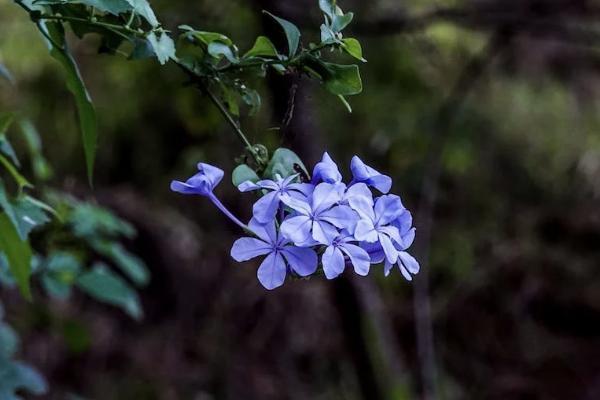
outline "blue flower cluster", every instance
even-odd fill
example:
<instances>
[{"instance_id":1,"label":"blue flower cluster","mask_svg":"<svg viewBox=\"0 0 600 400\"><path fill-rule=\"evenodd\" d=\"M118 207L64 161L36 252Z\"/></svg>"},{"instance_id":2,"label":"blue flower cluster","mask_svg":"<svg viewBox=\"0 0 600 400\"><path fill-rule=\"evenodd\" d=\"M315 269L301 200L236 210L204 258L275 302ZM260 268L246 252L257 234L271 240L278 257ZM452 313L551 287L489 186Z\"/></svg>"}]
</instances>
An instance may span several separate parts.
<instances>
[{"instance_id":1,"label":"blue flower cluster","mask_svg":"<svg viewBox=\"0 0 600 400\"><path fill-rule=\"evenodd\" d=\"M246 261L260 256L265 256L257 272L258 279L265 288L273 289L283 285L287 274L305 277L316 273L320 263L327 279L336 278L350 265L358 275L368 275L371 264L383 264L386 277L395 265L409 282L419 270L419 263L407 251L416 236L411 214L403 205L399 196L388 193L392 184L391 178L366 165L355 155L351 162L352 181L347 185L343 182L338 167L326 152L314 168L310 183L300 182L297 174L284 178L276 175L274 180L246 181L237 186L241 192L256 191L262 196L253 205L253 216L247 226L226 209L213 193L213 189L222 179L224 171L204 163L198 165L199 172L185 182L172 181L171 190L186 194L196 194L208 197L222 212L253 236L237 239L231 250L231 256L238 262ZM372 189L382 194L375 198Z\"/></svg>"}]
</instances>

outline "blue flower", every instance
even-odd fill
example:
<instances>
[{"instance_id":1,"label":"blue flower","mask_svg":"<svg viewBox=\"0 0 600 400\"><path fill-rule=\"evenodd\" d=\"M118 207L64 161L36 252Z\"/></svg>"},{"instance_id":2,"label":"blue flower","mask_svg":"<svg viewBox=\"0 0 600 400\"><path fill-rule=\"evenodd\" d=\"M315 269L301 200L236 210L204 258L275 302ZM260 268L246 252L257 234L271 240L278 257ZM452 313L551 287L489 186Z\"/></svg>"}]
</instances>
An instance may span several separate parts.
<instances>
[{"instance_id":1,"label":"blue flower","mask_svg":"<svg viewBox=\"0 0 600 400\"><path fill-rule=\"evenodd\" d=\"M342 198L344 185L321 183L315 187L313 194L305 200L295 199L288 195L281 196L281 200L289 207L296 212L284 220L280 228L283 235L299 246L304 246L313 241L323 244L330 244L338 235L338 229L347 229L352 230L357 218L356 213L347 205L337 205Z\"/></svg>"},{"instance_id":2,"label":"blue flower","mask_svg":"<svg viewBox=\"0 0 600 400\"><path fill-rule=\"evenodd\" d=\"M299 183L291 183L297 178L297 174L283 179L277 174L275 181L271 180L262 180L255 183L248 181L241 183L237 188L242 192L265 189L270 192L261 197L253 206L253 215L260 223L265 224L274 220L279 206L282 195L287 194L296 198L305 198L313 191L313 186L309 184Z\"/></svg>"},{"instance_id":3,"label":"blue flower","mask_svg":"<svg viewBox=\"0 0 600 400\"><path fill-rule=\"evenodd\" d=\"M185 182L177 181L175 180L171 182L171 190L177 192L184 194L193 194L205 196L208 196L220 182L222 179L224 174L223 170L208 164L202 163L198 163L197 166L199 172L190 178Z\"/></svg>"},{"instance_id":4,"label":"blue flower","mask_svg":"<svg viewBox=\"0 0 600 400\"><path fill-rule=\"evenodd\" d=\"M297 274L301 276L307 276L312 274L317 270L318 258L314 250L295 246L277 232L274 221L265 225L261 224L254 217L247 226L258 238L244 237L235 241L231 250L231 255L237 262L246 261L259 256L266 255L257 272L258 279L265 288L271 290L283 285L287 273L288 267Z\"/></svg>"},{"instance_id":5,"label":"blue flower","mask_svg":"<svg viewBox=\"0 0 600 400\"><path fill-rule=\"evenodd\" d=\"M342 176L339 171L338 167L335 163L326 151L323 156L321 161L314 166L313 173L311 183L316 184L320 182L332 183L338 183L342 181Z\"/></svg>"},{"instance_id":6,"label":"blue flower","mask_svg":"<svg viewBox=\"0 0 600 400\"><path fill-rule=\"evenodd\" d=\"M354 156L351 161L351 169L353 176L353 180L350 184L361 182L363 182L370 186L375 188L384 194L388 193L392 185L392 181L390 177L382 174L363 163L361 159L357 156Z\"/></svg>"},{"instance_id":7,"label":"blue flower","mask_svg":"<svg viewBox=\"0 0 600 400\"><path fill-rule=\"evenodd\" d=\"M358 241L370 243L378 243L381 247L387 261L391 263L395 263L398 257L398 252L393 242L401 242L400 232L397 227L390 224L405 210L399 197L394 195L385 195L376 199L373 206L372 200L367 197L355 197L350 200L350 204L353 209L357 211L361 218L357 223L354 232L354 236Z\"/></svg>"},{"instance_id":8,"label":"blue flower","mask_svg":"<svg viewBox=\"0 0 600 400\"><path fill-rule=\"evenodd\" d=\"M346 261L344 256L347 256L354 269L357 274L364 276L368 274L370 267L370 259L369 255L365 250L350 242L355 242L355 239L348 232L344 232L334 239L327 247L322 256L322 263L325 276L329 279L333 279L340 275L344 270L346 265Z\"/></svg>"},{"instance_id":9,"label":"blue flower","mask_svg":"<svg viewBox=\"0 0 600 400\"><path fill-rule=\"evenodd\" d=\"M197 165L199 172L190 178L186 182L176 181L177 180L172 181L170 187L172 191L184 194L193 195L199 195L207 197L212 201L214 205L236 224L244 229L248 227L244 224L227 209L213 193L214 188L219 184L223 177L224 173L221 169L205 163L200 163Z\"/></svg>"},{"instance_id":10,"label":"blue flower","mask_svg":"<svg viewBox=\"0 0 600 400\"><path fill-rule=\"evenodd\" d=\"M384 272L387 277L394 265L398 266L402 274L408 281L412 280L411 274L414 275L418 273L420 269L420 265L416 259L406 251L413 243L415 236L415 229L412 225L412 215L407 209L391 224L399 230L401 240L394 243L395 246L398 251L398 258L396 263L391 263L386 260L384 267Z\"/></svg>"}]
</instances>

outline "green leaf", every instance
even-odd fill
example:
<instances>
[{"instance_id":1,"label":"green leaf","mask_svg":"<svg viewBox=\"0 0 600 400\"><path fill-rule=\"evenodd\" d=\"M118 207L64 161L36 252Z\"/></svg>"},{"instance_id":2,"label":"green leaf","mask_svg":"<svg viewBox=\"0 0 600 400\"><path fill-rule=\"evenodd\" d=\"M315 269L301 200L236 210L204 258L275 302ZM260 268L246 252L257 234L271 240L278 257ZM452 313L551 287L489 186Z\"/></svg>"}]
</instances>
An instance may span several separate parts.
<instances>
[{"instance_id":1,"label":"green leaf","mask_svg":"<svg viewBox=\"0 0 600 400\"><path fill-rule=\"evenodd\" d=\"M98 252L111 260L138 286L144 286L148 284L150 277L148 269L142 260L126 250L120 243L108 241L101 241L99 240L92 243L93 248Z\"/></svg>"},{"instance_id":2,"label":"green leaf","mask_svg":"<svg viewBox=\"0 0 600 400\"><path fill-rule=\"evenodd\" d=\"M32 230L49 222L50 220L45 211L27 197L21 197L14 202L13 207L16 219L18 233L22 240L26 239Z\"/></svg>"},{"instance_id":3,"label":"green leaf","mask_svg":"<svg viewBox=\"0 0 600 400\"><path fill-rule=\"evenodd\" d=\"M333 18L332 24L331 25L331 29L335 32L340 32L346 27L347 27L352 20L353 18L353 14L354 13L350 12L342 15L335 15Z\"/></svg>"},{"instance_id":4,"label":"green leaf","mask_svg":"<svg viewBox=\"0 0 600 400\"><path fill-rule=\"evenodd\" d=\"M289 52L289 57L293 57L296 53L300 42L300 38L301 34L297 26L290 22L286 20L276 16L267 11L262 11L266 14L273 18L283 29L287 39Z\"/></svg>"},{"instance_id":5,"label":"green leaf","mask_svg":"<svg viewBox=\"0 0 600 400\"><path fill-rule=\"evenodd\" d=\"M148 39L135 38L134 42L134 46L132 51L129 57L130 60L145 59L155 57L156 55L154 51L153 46Z\"/></svg>"},{"instance_id":6,"label":"green leaf","mask_svg":"<svg viewBox=\"0 0 600 400\"><path fill-rule=\"evenodd\" d=\"M219 86L221 86L223 101L229 112L238 118L240 114L238 100L238 92L223 83Z\"/></svg>"},{"instance_id":7,"label":"green leaf","mask_svg":"<svg viewBox=\"0 0 600 400\"><path fill-rule=\"evenodd\" d=\"M159 23L154 13L147 0L126 0L131 6L134 12L139 15L146 19L147 22L153 27L158 27Z\"/></svg>"},{"instance_id":8,"label":"green leaf","mask_svg":"<svg viewBox=\"0 0 600 400\"><path fill-rule=\"evenodd\" d=\"M252 48L245 54L244 54L243 58L256 57L272 57L277 58L278 53L274 45L270 39L264 36L258 36Z\"/></svg>"},{"instance_id":9,"label":"green leaf","mask_svg":"<svg viewBox=\"0 0 600 400\"><path fill-rule=\"evenodd\" d=\"M162 66L171 59L175 60L175 46L174 42L165 32L161 32L158 38L155 32L151 32L147 38L153 49L153 50Z\"/></svg>"},{"instance_id":10,"label":"green leaf","mask_svg":"<svg viewBox=\"0 0 600 400\"><path fill-rule=\"evenodd\" d=\"M178 28L186 32L183 35L194 38L207 46L212 42L217 41L229 46L234 45L230 38L220 33L203 31L198 31L187 25L180 25Z\"/></svg>"},{"instance_id":11,"label":"green leaf","mask_svg":"<svg viewBox=\"0 0 600 400\"><path fill-rule=\"evenodd\" d=\"M26 299L31 300L31 292L29 279L31 271L31 264L32 252L28 242L21 240L13 224L5 213L0 213L0 251L4 252L9 264L9 268L22 294Z\"/></svg>"},{"instance_id":12,"label":"green leaf","mask_svg":"<svg viewBox=\"0 0 600 400\"><path fill-rule=\"evenodd\" d=\"M232 63L238 63L239 61L237 57L231 47L221 42L217 41L212 41L208 46L208 53L215 58L220 59L224 56L229 61Z\"/></svg>"},{"instance_id":13,"label":"green leaf","mask_svg":"<svg viewBox=\"0 0 600 400\"><path fill-rule=\"evenodd\" d=\"M358 94L362 92L362 83L359 72L359 69L357 65L342 65L323 62L328 72L324 77L322 74L325 88L333 94L345 96Z\"/></svg>"},{"instance_id":14,"label":"green leaf","mask_svg":"<svg viewBox=\"0 0 600 400\"><path fill-rule=\"evenodd\" d=\"M78 274L82 267L78 259L69 253L63 252L55 252L50 255L46 262L46 269L42 279L42 283L46 291L51 296L63 300L70 296L72 286L75 282Z\"/></svg>"},{"instance_id":15,"label":"green leaf","mask_svg":"<svg viewBox=\"0 0 600 400\"><path fill-rule=\"evenodd\" d=\"M249 115L252 116L256 114L260 108L262 103L261 98L258 92L254 90L250 89L246 89L243 93L242 98L245 103L250 106L250 110Z\"/></svg>"},{"instance_id":16,"label":"green leaf","mask_svg":"<svg viewBox=\"0 0 600 400\"><path fill-rule=\"evenodd\" d=\"M48 180L53 174L52 168L45 158L42 153L42 144L39 132L37 130L31 121L27 119L21 119L19 122L20 127L25 139L30 154L31 164L35 177L40 180Z\"/></svg>"},{"instance_id":17,"label":"green leaf","mask_svg":"<svg viewBox=\"0 0 600 400\"><path fill-rule=\"evenodd\" d=\"M292 151L286 148L278 148L274 153L265 170L263 177L273 179L277 173L283 178L303 172L308 178L309 174L300 158Z\"/></svg>"},{"instance_id":18,"label":"green leaf","mask_svg":"<svg viewBox=\"0 0 600 400\"><path fill-rule=\"evenodd\" d=\"M34 187L25 177L20 174L17 170L10 162L7 158L0 154L0 164L4 166L6 170L10 173L18 185L20 190L26 187Z\"/></svg>"},{"instance_id":19,"label":"green leaf","mask_svg":"<svg viewBox=\"0 0 600 400\"><path fill-rule=\"evenodd\" d=\"M80 126L82 135L89 183L92 182L97 140L97 128L96 115L92 101L84 84L77 66L67 47L65 39L64 31L61 25L54 23L46 23L41 22L37 25L52 39L47 41L50 51L51 56L57 60L62 65L66 75L66 81L67 87L74 96L79 116Z\"/></svg>"},{"instance_id":20,"label":"green leaf","mask_svg":"<svg viewBox=\"0 0 600 400\"><path fill-rule=\"evenodd\" d=\"M351 38L346 38L342 40L342 47L346 53L357 59L361 61L366 62L367 60L363 58L362 48L360 43L357 39Z\"/></svg>"},{"instance_id":21,"label":"green leaf","mask_svg":"<svg viewBox=\"0 0 600 400\"><path fill-rule=\"evenodd\" d=\"M8 70L4 64L0 63L0 77L4 78L5 79L10 83L14 85L15 83L15 81L12 75L9 70Z\"/></svg>"},{"instance_id":22,"label":"green leaf","mask_svg":"<svg viewBox=\"0 0 600 400\"><path fill-rule=\"evenodd\" d=\"M0 322L0 358L12 358L18 349L19 347L19 338L15 331L7 324L3 322Z\"/></svg>"},{"instance_id":23,"label":"green leaf","mask_svg":"<svg viewBox=\"0 0 600 400\"><path fill-rule=\"evenodd\" d=\"M135 319L140 319L142 316L142 311L137 293L120 277L112 272L105 265L97 264L90 271L83 274L77 279L77 286L83 291L95 299L121 308L128 314Z\"/></svg>"},{"instance_id":24,"label":"green leaf","mask_svg":"<svg viewBox=\"0 0 600 400\"><path fill-rule=\"evenodd\" d=\"M19 400L23 398L16 393L25 391L35 395L42 395L46 393L48 389L47 384L43 377L34 369L25 363L0 358L0 399L5 400Z\"/></svg>"},{"instance_id":25,"label":"green leaf","mask_svg":"<svg viewBox=\"0 0 600 400\"><path fill-rule=\"evenodd\" d=\"M74 234L79 237L88 240L94 240L101 236L116 237L122 235L131 239L135 234L135 230L132 225L122 220L106 209L86 203L79 203L74 205L73 209L68 217L68 221L72 226Z\"/></svg>"},{"instance_id":26,"label":"green leaf","mask_svg":"<svg viewBox=\"0 0 600 400\"><path fill-rule=\"evenodd\" d=\"M80 3L88 6L93 7L97 10L102 12L106 12L114 15L118 15L133 10L133 6L128 1L124 0L79 0L75 3Z\"/></svg>"},{"instance_id":27,"label":"green leaf","mask_svg":"<svg viewBox=\"0 0 600 400\"><path fill-rule=\"evenodd\" d=\"M336 1L334 0L319 0L319 4L320 8L331 20L333 19L335 15L343 15L343 13L341 9L336 5Z\"/></svg>"},{"instance_id":28,"label":"green leaf","mask_svg":"<svg viewBox=\"0 0 600 400\"><path fill-rule=\"evenodd\" d=\"M320 27L320 31L321 33L320 37L321 39L321 43L328 44L337 42L337 39L335 34L331 29L331 28L324 24L323 23Z\"/></svg>"},{"instance_id":29,"label":"green leaf","mask_svg":"<svg viewBox=\"0 0 600 400\"><path fill-rule=\"evenodd\" d=\"M256 182L260 179L256 172L247 165L245 164L241 164L236 167L232 173L232 181L233 185L237 187L242 183L247 181Z\"/></svg>"}]
</instances>

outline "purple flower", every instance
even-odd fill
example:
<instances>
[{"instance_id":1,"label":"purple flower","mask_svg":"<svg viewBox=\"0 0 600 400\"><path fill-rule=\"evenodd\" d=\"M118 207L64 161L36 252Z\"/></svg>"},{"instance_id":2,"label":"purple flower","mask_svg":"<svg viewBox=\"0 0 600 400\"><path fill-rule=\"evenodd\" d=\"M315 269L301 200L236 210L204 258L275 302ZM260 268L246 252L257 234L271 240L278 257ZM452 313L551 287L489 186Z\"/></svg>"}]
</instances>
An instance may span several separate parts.
<instances>
[{"instance_id":1,"label":"purple flower","mask_svg":"<svg viewBox=\"0 0 600 400\"><path fill-rule=\"evenodd\" d=\"M248 181L241 183L237 188L242 192L257 190L266 190L270 192L261 197L253 206L253 215L260 223L265 224L274 220L279 206L282 195L287 194L295 198L304 198L312 192L313 186L309 184L299 183L291 183L296 179L297 175L293 175L284 179L277 175L275 181L271 180L262 180L255 183Z\"/></svg>"},{"instance_id":2,"label":"purple flower","mask_svg":"<svg viewBox=\"0 0 600 400\"><path fill-rule=\"evenodd\" d=\"M388 193L392 185L392 181L390 177L382 174L363 163L361 159L357 156L354 156L351 161L351 169L353 176L353 180L350 184L361 182L363 182L370 186L375 188L384 194Z\"/></svg>"},{"instance_id":3,"label":"purple flower","mask_svg":"<svg viewBox=\"0 0 600 400\"><path fill-rule=\"evenodd\" d=\"M313 170L313 174L311 182L312 184L316 184L320 182L332 183L338 183L342 181L342 176L339 171L338 167L335 163L331 158L327 152L325 152L320 162L316 164Z\"/></svg>"},{"instance_id":4,"label":"purple flower","mask_svg":"<svg viewBox=\"0 0 600 400\"><path fill-rule=\"evenodd\" d=\"M211 165L203 163L197 165L199 172L190 178L186 182L176 181L177 180L172 181L170 186L171 190L179 193L191 195L199 195L207 197L212 201L214 205L236 224L244 229L248 227L244 224L227 209L213 193L214 188L216 187L223 178L224 172L220 169Z\"/></svg>"},{"instance_id":5,"label":"purple flower","mask_svg":"<svg viewBox=\"0 0 600 400\"><path fill-rule=\"evenodd\" d=\"M185 182L177 181L175 180L171 182L171 190L177 192L184 194L195 194L205 196L207 196L212 193L215 187L219 184L222 179L224 174L223 170L208 164L202 163L198 163L197 166L199 172L190 178Z\"/></svg>"},{"instance_id":6,"label":"purple flower","mask_svg":"<svg viewBox=\"0 0 600 400\"><path fill-rule=\"evenodd\" d=\"M250 229L258 238L244 237L235 241L231 250L231 255L237 262L246 261L259 256L266 255L257 272L258 279L265 288L271 290L280 286L284 283L288 267L300 276L307 276L313 274L317 268L318 258L313 249L296 247L277 232L273 221L265 225L261 224L254 218L248 223Z\"/></svg>"},{"instance_id":7,"label":"purple flower","mask_svg":"<svg viewBox=\"0 0 600 400\"><path fill-rule=\"evenodd\" d=\"M356 273L363 276L368 274L370 267L370 258L368 253L360 247L350 242L356 241L349 233L345 232L333 240L326 249L322 256L322 262L324 273L328 279L333 279L340 275L345 270L346 262L344 255L348 257Z\"/></svg>"},{"instance_id":8,"label":"purple flower","mask_svg":"<svg viewBox=\"0 0 600 400\"><path fill-rule=\"evenodd\" d=\"M282 201L296 213L282 222L281 229L283 235L298 245L302 246L314 241L323 244L330 244L338 235L338 229L347 229L352 230L357 218L356 214L349 206L337 204L342 198L344 185L322 183L317 185L312 194L305 200L295 199L288 195L281 196Z\"/></svg>"},{"instance_id":9,"label":"purple flower","mask_svg":"<svg viewBox=\"0 0 600 400\"><path fill-rule=\"evenodd\" d=\"M383 250L386 260L391 263L397 262L398 252L393 242L401 242L400 232L397 227L390 224L405 210L399 197L394 195L385 195L376 199L374 205L370 199L366 197L357 197L350 199L350 204L353 209L357 211L361 218L356 225L354 236L358 241L370 243L378 243Z\"/></svg>"}]
</instances>

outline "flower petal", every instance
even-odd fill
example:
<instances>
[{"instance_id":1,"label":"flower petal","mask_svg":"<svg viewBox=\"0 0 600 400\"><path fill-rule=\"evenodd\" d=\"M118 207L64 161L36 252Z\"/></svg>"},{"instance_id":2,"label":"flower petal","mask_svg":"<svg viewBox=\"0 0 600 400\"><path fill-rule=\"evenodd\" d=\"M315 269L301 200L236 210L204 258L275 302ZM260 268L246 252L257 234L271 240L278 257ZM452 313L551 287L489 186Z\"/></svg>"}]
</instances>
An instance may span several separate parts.
<instances>
[{"instance_id":1,"label":"flower petal","mask_svg":"<svg viewBox=\"0 0 600 400\"><path fill-rule=\"evenodd\" d=\"M198 163L197 166L198 170L205 176L206 176L211 185L211 190L219 184L222 179L224 175L224 171L216 167L209 164L203 163Z\"/></svg>"},{"instance_id":2,"label":"flower petal","mask_svg":"<svg viewBox=\"0 0 600 400\"><path fill-rule=\"evenodd\" d=\"M253 216L259 223L264 224L268 223L274 220L275 216L277 212L280 201L280 197L279 193L275 192L270 192L265 195L256 201L253 207Z\"/></svg>"},{"instance_id":3,"label":"flower petal","mask_svg":"<svg viewBox=\"0 0 600 400\"><path fill-rule=\"evenodd\" d=\"M315 184L319 182L334 183L341 182L342 177L339 171L338 167L328 154L329 153L325 152L320 162L316 164L313 170L313 174L312 178L311 183Z\"/></svg>"},{"instance_id":4,"label":"flower petal","mask_svg":"<svg viewBox=\"0 0 600 400\"><path fill-rule=\"evenodd\" d=\"M297 198L293 197L288 194L282 194L279 199L286 205L301 214L307 216L311 214L311 208L307 201Z\"/></svg>"},{"instance_id":5,"label":"flower petal","mask_svg":"<svg viewBox=\"0 0 600 400\"><path fill-rule=\"evenodd\" d=\"M392 268L395 264L393 264L389 262L386 259L384 266L384 276L388 277L390 273Z\"/></svg>"},{"instance_id":6,"label":"flower petal","mask_svg":"<svg viewBox=\"0 0 600 400\"><path fill-rule=\"evenodd\" d=\"M393 195L383 195L375 201L374 209L376 224L380 226L386 225L397 219L404 211L405 209L401 201L399 196Z\"/></svg>"},{"instance_id":7,"label":"flower petal","mask_svg":"<svg viewBox=\"0 0 600 400\"><path fill-rule=\"evenodd\" d=\"M357 222L356 227L354 233L354 237L359 241L363 241L371 243L376 242L378 239L377 230L376 232L371 220L367 219L362 219Z\"/></svg>"},{"instance_id":8,"label":"flower petal","mask_svg":"<svg viewBox=\"0 0 600 400\"><path fill-rule=\"evenodd\" d=\"M420 271L420 266L418 262L413 256L406 252L403 251L398 253L399 258L402 263L411 274L416 274Z\"/></svg>"},{"instance_id":9,"label":"flower petal","mask_svg":"<svg viewBox=\"0 0 600 400\"><path fill-rule=\"evenodd\" d=\"M322 260L323 268L325 275L328 279L333 279L340 275L344 271L345 267L345 263L343 255L337 247L333 246L329 246L325 251L322 256Z\"/></svg>"},{"instance_id":10,"label":"flower petal","mask_svg":"<svg viewBox=\"0 0 600 400\"><path fill-rule=\"evenodd\" d=\"M241 192L245 192L257 190L261 189L261 187L255 183L251 181L245 181L238 185L238 190Z\"/></svg>"},{"instance_id":11,"label":"flower petal","mask_svg":"<svg viewBox=\"0 0 600 400\"><path fill-rule=\"evenodd\" d=\"M355 271L359 275L365 276L368 274L370 267L370 256L365 250L358 246L346 243L339 248L349 257Z\"/></svg>"},{"instance_id":12,"label":"flower petal","mask_svg":"<svg viewBox=\"0 0 600 400\"><path fill-rule=\"evenodd\" d=\"M269 223L265 224L260 223L256 218L252 218L248 224L251 231L264 241L272 245L277 244L277 234L274 220Z\"/></svg>"},{"instance_id":13,"label":"flower petal","mask_svg":"<svg viewBox=\"0 0 600 400\"><path fill-rule=\"evenodd\" d=\"M341 229L343 228L351 231L354 230L355 225L358 219L358 214L349 207L341 205L342 206L336 206L328 210L321 212L318 217L320 219L328 222Z\"/></svg>"},{"instance_id":14,"label":"flower petal","mask_svg":"<svg viewBox=\"0 0 600 400\"><path fill-rule=\"evenodd\" d=\"M358 243L362 249L363 248L369 255L371 264L378 264L384 261L385 255L381 246L378 242L373 243L363 242Z\"/></svg>"},{"instance_id":15,"label":"flower petal","mask_svg":"<svg viewBox=\"0 0 600 400\"><path fill-rule=\"evenodd\" d=\"M301 214L300 216L292 217L288 218L281 223L280 231L283 236L293 242L297 244L301 244L307 242L311 238L311 234L312 222L310 218Z\"/></svg>"},{"instance_id":16,"label":"flower petal","mask_svg":"<svg viewBox=\"0 0 600 400\"><path fill-rule=\"evenodd\" d=\"M407 249L413 244L415 237L415 228L413 227L403 236L402 237L402 250L406 250Z\"/></svg>"},{"instance_id":17,"label":"flower petal","mask_svg":"<svg viewBox=\"0 0 600 400\"><path fill-rule=\"evenodd\" d=\"M256 257L270 253L272 251L272 247L267 243L261 240L253 238L247 237L243 237L235 241L230 251L231 257L235 260L239 262L246 261Z\"/></svg>"},{"instance_id":18,"label":"flower petal","mask_svg":"<svg viewBox=\"0 0 600 400\"><path fill-rule=\"evenodd\" d=\"M258 279L260 282L266 289L271 290L283 285L286 275L286 266L283 258L278 252L272 252L263 261L258 269L257 274Z\"/></svg>"},{"instance_id":19,"label":"flower petal","mask_svg":"<svg viewBox=\"0 0 600 400\"><path fill-rule=\"evenodd\" d=\"M398 265L401 272L404 278L408 281L412 281L413 278L412 277L406 268L399 262L398 261Z\"/></svg>"},{"instance_id":20,"label":"flower petal","mask_svg":"<svg viewBox=\"0 0 600 400\"><path fill-rule=\"evenodd\" d=\"M348 202L349 206L357 212L362 218L366 218L371 220L375 220L375 214L373 208L374 203L372 197L362 195L358 196L353 196L348 198ZM357 186L356 184L352 187Z\"/></svg>"},{"instance_id":21,"label":"flower petal","mask_svg":"<svg viewBox=\"0 0 600 400\"><path fill-rule=\"evenodd\" d=\"M172 191L184 194L193 194L202 195L206 196L210 191L205 190L205 186L197 186L190 184L186 182L176 181L175 180L171 182L170 188Z\"/></svg>"},{"instance_id":22,"label":"flower petal","mask_svg":"<svg viewBox=\"0 0 600 400\"><path fill-rule=\"evenodd\" d=\"M317 214L329 208L340 201L342 197L343 185L325 183L321 183L316 186L312 196L312 209L315 214Z\"/></svg>"},{"instance_id":23,"label":"flower petal","mask_svg":"<svg viewBox=\"0 0 600 400\"><path fill-rule=\"evenodd\" d=\"M338 236L339 232L334 226L329 223L325 221L318 220L314 220L312 226L312 235L313 239L322 244L329 245Z\"/></svg>"},{"instance_id":24,"label":"flower petal","mask_svg":"<svg viewBox=\"0 0 600 400\"><path fill-rule=\"evenodd\" d=\"M353 176L353 182L364 182L370 186L374 187L384 194L389 192L392 182L391 178L378 172L378 171L366 165L358 156L354 156L351 161L351 169Z\"/></svg>"},{"instance_id":25,"label":"flower petal","mask_svg":"<svg viewBox=\"0 0 600 400\"><path fill-rule=\"evenodd\" d=\"M303 248L292 246L287 246L281 251L285 259L286 259L292 270L301 276L308 276L312 274L316 271L318 263L318 257L314 250L307 248Z\"/></svg>"},{"instance_id":26,"label":"flower petal","mask_svg":"<svg viewBox=\"0 0 600 400\"><path fill-rule=\"evenodd\" d=\"M378 237L379 241L381 244L384 252L386 256L386 260L391 263L395 263L398 258L398 253L392 243L391 239L385 234L379 232Z\"/></svg>"}]
</instances>

